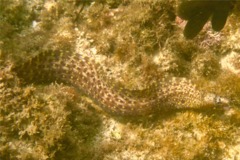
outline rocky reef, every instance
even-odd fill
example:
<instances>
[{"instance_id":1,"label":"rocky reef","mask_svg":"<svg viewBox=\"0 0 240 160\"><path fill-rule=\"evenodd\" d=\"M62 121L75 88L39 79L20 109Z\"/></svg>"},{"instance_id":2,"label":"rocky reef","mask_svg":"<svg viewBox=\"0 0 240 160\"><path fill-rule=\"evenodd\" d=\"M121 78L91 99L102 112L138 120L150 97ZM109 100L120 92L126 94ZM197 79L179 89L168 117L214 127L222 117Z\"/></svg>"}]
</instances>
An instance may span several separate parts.
<instances>
[{"instance_id":1,"label":"rocky reef","mask_svg":"<svg viewBox=\"0 0 240 160\"><path fill-rule=\"evenodd\" d=\"M239 151L240 87L240 64L239 57L240 25L238 21L240 4L236 3L233 13L228 19L225 26L221 32L212 31L208 23L194 40L186 40L183 34L184 22L176 15L178 3L174 0L121 0L115 1L107 0L85 1L78 0L68 1L49 1L0 0L0 131L0 159L109 159L205 159L240 159ZM120 112L118 108L108 112L106 108L112 108L114 103L106 98L99 100L107 94L94 93L90 88L99 83L89 83L93 81L92 58L95 65L104 67L94 70L114 95L111 99L116 95L126 95L127 103L121 114L111 114ZM167 98L157 103L158 109L143 116L123 116L125 112L134 113L145 111L138 108L142 99L154 100L159 99L163 93ZM78 83L74 83L80 72L73 70L83 63L90 66L87 71L83 68L80 73L87 78ZM76 53L83 53L84 58L76 61ZM202 102L210 100L215 103L209 106ZM222 101L227 101L222 105L217 105ZM136 102L135 107L131 109L131 105ZM210 92L214 97L206 96ZM150 102L146 107L153 107ZM217 99L221 96L225 99Z\"/></svg>"}]
</instances>

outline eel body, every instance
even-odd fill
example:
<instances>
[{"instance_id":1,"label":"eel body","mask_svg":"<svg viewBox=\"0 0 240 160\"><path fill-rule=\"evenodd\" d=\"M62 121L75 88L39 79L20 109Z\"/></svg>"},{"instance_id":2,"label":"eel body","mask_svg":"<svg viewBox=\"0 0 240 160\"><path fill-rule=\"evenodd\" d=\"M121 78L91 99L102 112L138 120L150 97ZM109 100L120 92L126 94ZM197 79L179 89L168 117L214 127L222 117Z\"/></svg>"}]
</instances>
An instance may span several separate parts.
<instances>
[{"instance_id":1,"label":"eel body","mask_svg":"<svg viewBox=\"0 0 240 160\"><path fill-rule=\"evenodd\" d=\"M160 83L158 87L152 91L150 95L146 93L141 96L136 96L135 94L131 94L131 89L124 93L123 89L114 87L104 79L102 75L104 70L102 65L96 62L91 54L72 53L72 54L53 51L45 51L34 57L19 65L15 65L12 69L17 75L21 79L28 83L34 83L59 82L71 85L78 89L80 89L100 104L100 105L106 112L117 115L129 116L136 115L144 115L152 113L162 107L191 108L197 108L205 106L214 106L218 103L224 103L228 101L214 94L206 93L196 89L194 85L190 81L183 78L173 78L167 82Z\"/></svg>"}]
</instances>

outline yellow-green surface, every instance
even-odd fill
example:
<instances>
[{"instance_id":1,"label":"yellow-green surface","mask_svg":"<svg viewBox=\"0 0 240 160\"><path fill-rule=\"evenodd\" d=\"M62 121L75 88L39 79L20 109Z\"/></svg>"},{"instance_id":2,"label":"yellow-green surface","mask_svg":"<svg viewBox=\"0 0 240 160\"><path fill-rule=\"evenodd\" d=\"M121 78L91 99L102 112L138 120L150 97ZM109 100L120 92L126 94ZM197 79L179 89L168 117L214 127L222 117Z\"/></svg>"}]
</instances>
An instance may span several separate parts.
<instances>
[{"instance_id":1,"label":"yellow-green surface","mask_svg":"<svg viewBox=\"0 0 240 160\"><path fill-rule=\"evenodd\" d=\"M49 1L0 0L0 120L0 159L104 159L108 160L117 159L203 159L240 159L239 107L240 103L240 74L224 66L234 65L236 70L239 69L240 25L236 22L240 15L237 8L229 19L227 25L221 33L214 33L209 26L205 27L198 37L190 41L185 39L182 34L183 22L175 17L176 2L172 0L136 0L132 1L124 0L115 1L107 0L85 3L81 1ZM148 88L163 79L167 80L173 77L182 77L192 80L198 89L217 94L230 99L230 105L219 108L206 108L195 110L164 110L157 114L139 118L133 118L117 117L102 111L94 101L71 86L53 83L49 84L24 84L24 80L20 79L11 70L12 65L20 64L44 50L59 50L63 52L74 52L81 51L85 43L94 46L95 59L109 70L107 76L110 84L112 78L116 84L132 90ZM234 51L238 54L230 61L222 61L225 57L231 55Z\"/></svg>"}]
</instances>

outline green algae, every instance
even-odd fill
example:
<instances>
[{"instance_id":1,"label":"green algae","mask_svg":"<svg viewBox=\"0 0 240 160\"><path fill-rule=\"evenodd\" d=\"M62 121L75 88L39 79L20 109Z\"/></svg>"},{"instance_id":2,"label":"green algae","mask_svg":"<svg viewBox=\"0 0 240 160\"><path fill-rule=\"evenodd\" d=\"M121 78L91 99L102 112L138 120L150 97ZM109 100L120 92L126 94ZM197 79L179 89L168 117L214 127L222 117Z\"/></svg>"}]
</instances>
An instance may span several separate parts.
<instances>
[{"instance_id":1,"label":"green algae","mask_svg":"<svg viewBox=\"0 0 240 160\"><path fill-rule=\"evenodd\" d=\"M48 1L39 3L34 1L27 5L26 1L22 0L17 2L0 0L0 17L4 17L0 24L0 40L1 66L0 125L1 131L0 146L0 158L5 159L122 159L220 159L235 157L239 158L239 123L240 85L239 76L221 71L218 61L226 54L228 49L238 49L237 46L230 45L228 40L231 36L231 29L237 28L235 23L234 17L237 13L229 20L235 25L227 27L221 36L216 36L203 31L197 39L192 41L186 41L182 36L182 30L175 21L175 1L170 0L155 1L151 0L133 1L98 1L86 4L81 13L77 12L81 6L69 1ZM110 65L114 73L120 73L123 78L115 77L117 81L130 88L144 87L151 83L156 83L163 75L172 76L182 76L193 79L199 88L225 96L231 99L231 106L225 110L221 109L166 111L159 115L138 120L120 120L95 109L93 103L89 99L78 93L71 87L56 84L46 85L26 85L7 69L14 63L20 63L25 59L37 54L42 49L55 49L67 51L73 51L77 42L78 34L77 30L87 32L90 39L94 39L93 43L103 56L108 56ZM167 66L167 70L162 69L159 63L155 64L151 60L155 55L167 52L167 59L175 58ZM121 70L117 70L119 63L124 63L127 67ZM37 27L32 27L32 21L37 21ZM33 10L38 5L37 9Z\"/></svg>"}]
</instances>

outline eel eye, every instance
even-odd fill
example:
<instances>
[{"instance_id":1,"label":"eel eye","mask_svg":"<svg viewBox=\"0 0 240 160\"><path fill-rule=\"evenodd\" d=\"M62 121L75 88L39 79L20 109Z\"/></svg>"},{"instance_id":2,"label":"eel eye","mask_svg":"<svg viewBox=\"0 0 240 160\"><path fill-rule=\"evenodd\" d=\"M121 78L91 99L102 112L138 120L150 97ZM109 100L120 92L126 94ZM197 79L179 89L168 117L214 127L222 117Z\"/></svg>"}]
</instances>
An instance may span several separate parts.
<instances>
[{"instance_id":1,"label":"eel eye","mask_svg":"<svg viewBox=\"0 0 240 160\"><path fill-rule=\"evenodd\" d=\"M223 104L229 105L229 99L223 97L217 96L215 98L215 103L218 105L225 105Z\"/></svg>"},{"instance_id":2,"label":"eel eye","mask_svg":"<svg viewBox=\"0 0 240 160\"><path fill-rule=\"evenodd\" d=\"M216 96L215 99L215 103L217 104L221 104L222 102L221 101L221 97L220 96Z\"/></svg>"}]
</instances>

